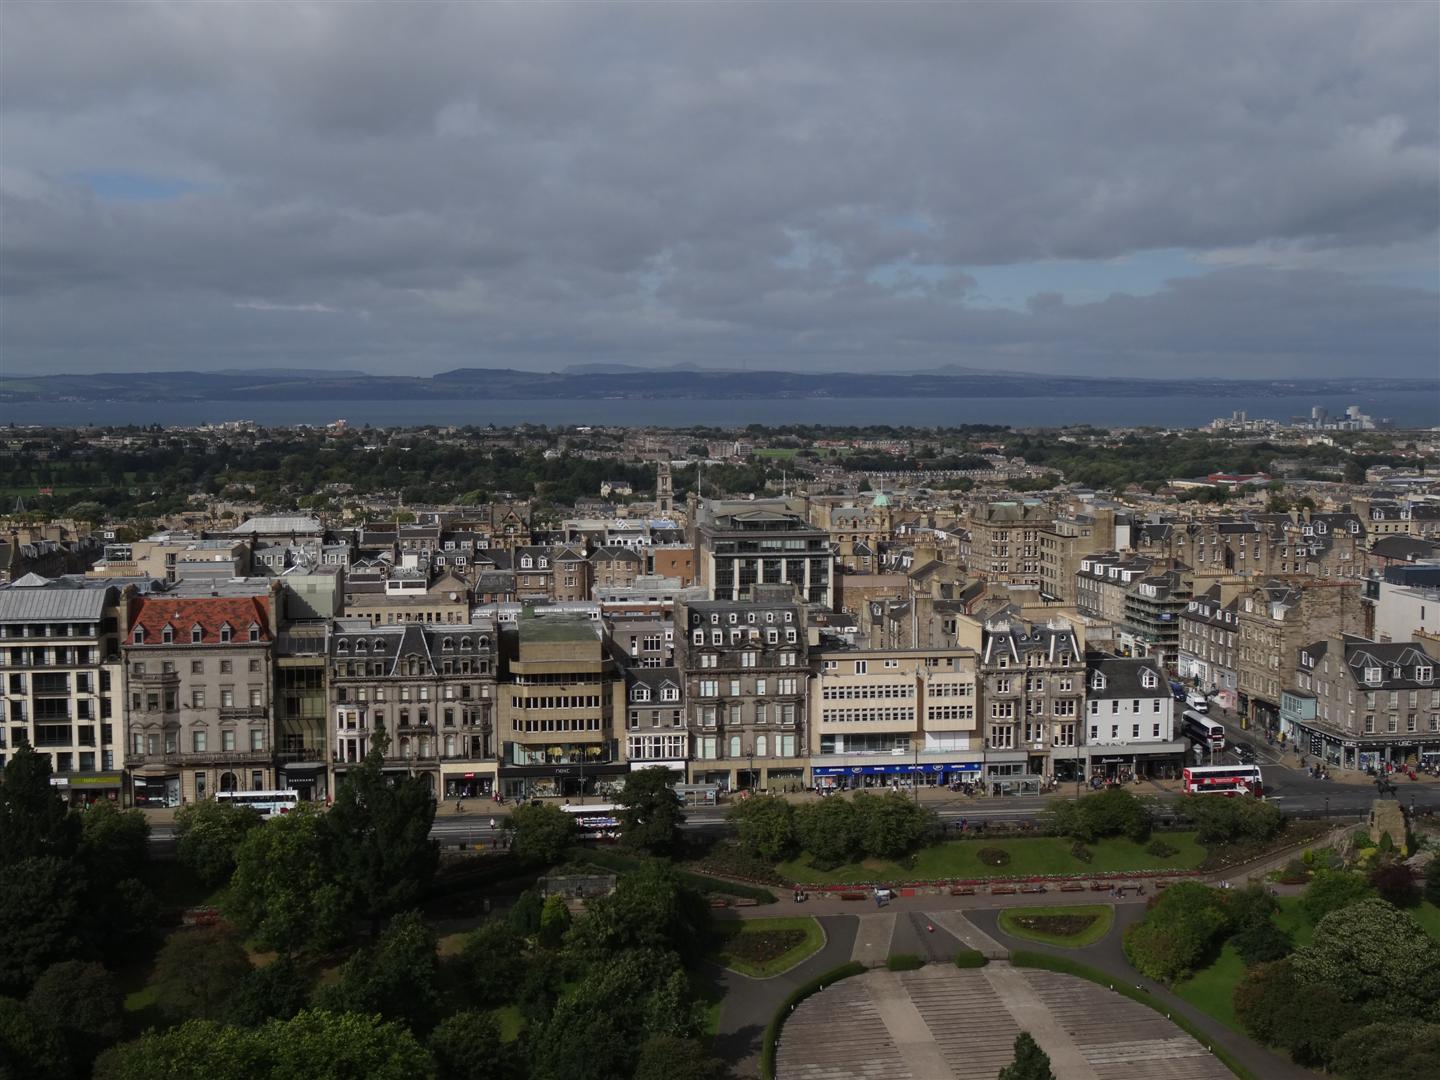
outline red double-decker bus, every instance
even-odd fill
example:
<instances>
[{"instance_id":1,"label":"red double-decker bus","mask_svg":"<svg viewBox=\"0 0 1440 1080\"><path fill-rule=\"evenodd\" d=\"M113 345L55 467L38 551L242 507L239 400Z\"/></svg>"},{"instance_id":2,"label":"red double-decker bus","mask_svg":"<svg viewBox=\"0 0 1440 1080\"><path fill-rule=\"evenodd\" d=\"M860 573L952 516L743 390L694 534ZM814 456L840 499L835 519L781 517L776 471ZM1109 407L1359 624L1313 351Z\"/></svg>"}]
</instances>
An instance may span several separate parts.
<instances>
[{"instance_id":1,"label":"red double-decker bus","mask_svg":"<svg viewBox=\"0 0 1440 1080\"><path fill-rule=\"evenodd\" d=\"M1186 794L1252 795L1258 798L1263 797L1264 792L1261 770L1257 764L1243 765L1205 766L1186 767L1183 772L1184 790Z\"/></svg>"}]
</instances>

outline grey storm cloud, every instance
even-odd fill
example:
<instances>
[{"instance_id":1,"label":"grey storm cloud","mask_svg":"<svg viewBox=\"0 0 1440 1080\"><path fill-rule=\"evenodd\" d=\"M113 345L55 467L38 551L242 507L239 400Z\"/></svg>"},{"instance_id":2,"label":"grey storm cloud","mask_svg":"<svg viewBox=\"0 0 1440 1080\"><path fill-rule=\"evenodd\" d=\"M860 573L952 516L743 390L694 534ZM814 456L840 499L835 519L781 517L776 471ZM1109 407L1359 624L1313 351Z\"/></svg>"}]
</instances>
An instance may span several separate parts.
<instances>
[{"instance_id":1,"label":"grey storm cloud","mask_svg":"<svg viewBox=\"0 0 1440 1080\"><path fill-rule=\"evenodd\" d=\"M1437 366L1437 228L1440 224L1440 11L1434 4L1052 4L5 4L0 18L0 365L14 371L230 366L252 363L434 371L465 364L545 367L591 360L793 367L960 364L1152 375L1334 375L1377 363L1393 374L1433 374ZM1008 308L989 303L978 286L986 269L1074 259L1077 289L1086 288L1085 265L1151 251L1210 262L1131 293L1068 302L1049 279Z\"/></svg>"}]
</instances>

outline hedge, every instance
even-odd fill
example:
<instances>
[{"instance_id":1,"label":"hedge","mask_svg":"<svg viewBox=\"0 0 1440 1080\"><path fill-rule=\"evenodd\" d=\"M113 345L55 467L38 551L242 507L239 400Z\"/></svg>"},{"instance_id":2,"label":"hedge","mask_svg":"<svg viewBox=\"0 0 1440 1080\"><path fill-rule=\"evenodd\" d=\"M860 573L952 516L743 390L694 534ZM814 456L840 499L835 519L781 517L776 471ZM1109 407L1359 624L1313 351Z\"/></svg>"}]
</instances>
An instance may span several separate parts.
<instances>
[{"instance_id":1,"label":"hedge","mask_svg":"<svg viewBox=\"0 0 1440 1080\"><path fill-rule=\"evenodd\" d=\"M1256 1075L1188 1019L1173 1010L1168 1010L1148 993L1124 981L1073 959L1048 953L1028 950L1013 950L1010 956L1012 966L1036 968L1082 978L1108 988L1165 1015L1167 1019L1204 1046L1236 1076L1243 1080L1260 1080Z\"/></svg>"},{"instance_id":2,"label":"hedge","mask_svg":"<svg viewBox=\"0 0 1440 1080\"><path fill-rule=\"evenodd\" d=\"M891 971L912 971L925 967L926 961L918 955L906 953L894 953L887 958L887 968Z\"/></svg>"},{"instance_id":3,"label":"hedge","mask_svg":"<svg viewBox=\"0 0 1440 1080\"><path fill-rule=\"evenodd\" d=\"M969 948L962 948L955 957L955 965L961 969L980 968L986 966L989 962L987 957L977 950Z\"/></svg>"},{"instance_id":4,"label":"hedge","mask_svg":"<svg viewBox=\"0 0 1440 1080\"><path fill-rule=\"evenodd\" d=\"M832 984L846 978L863 973L867 970L865 965L852 961L821 974L802 984L790 993L778 1009L767 1026L763 1036L760 1067L762 1080L775 1080L775 1062L779 1037L785 1021L798 1005L809 997Z\"/></svg>"}]
</instances>

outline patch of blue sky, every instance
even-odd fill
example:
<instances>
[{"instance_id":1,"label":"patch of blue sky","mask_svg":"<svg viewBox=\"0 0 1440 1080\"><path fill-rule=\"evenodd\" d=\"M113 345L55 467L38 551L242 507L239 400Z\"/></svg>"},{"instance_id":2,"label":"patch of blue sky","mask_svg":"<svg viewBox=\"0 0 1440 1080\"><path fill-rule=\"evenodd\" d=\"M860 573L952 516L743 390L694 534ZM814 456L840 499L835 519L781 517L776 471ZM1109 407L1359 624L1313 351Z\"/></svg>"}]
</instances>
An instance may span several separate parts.
<instances>
[{"instance_id":1,"label":"patch of blue sky","mask_svg":"<svg viewBox=\"0 0 1440 1080\"><path fill-rule=\"evenodd\" d=\"M971 306L1025 311L1028 299L1039 294L1060 294L1069 305L1099 302L1112 294L1149 295L1162 291L1168 279L1199 276L1215 270L1184 249L1158 249L1107 260L1046 260L997 266L961 267L977 283L966 295Z\"/></svg>"},{"instance_id":2,"label":"patch of blue sky","mask_svg":"<svg viewBox=\"0 0 1440 1080\"><path fill-rule=\"evenodd\" d=\"M174 177L153 176L133 173L99 171L72 174L72 179L87 186L97 198L109 201L164 201L174 199L192 192L213 190L213 186Z\"/></svg>"}]
</instances>

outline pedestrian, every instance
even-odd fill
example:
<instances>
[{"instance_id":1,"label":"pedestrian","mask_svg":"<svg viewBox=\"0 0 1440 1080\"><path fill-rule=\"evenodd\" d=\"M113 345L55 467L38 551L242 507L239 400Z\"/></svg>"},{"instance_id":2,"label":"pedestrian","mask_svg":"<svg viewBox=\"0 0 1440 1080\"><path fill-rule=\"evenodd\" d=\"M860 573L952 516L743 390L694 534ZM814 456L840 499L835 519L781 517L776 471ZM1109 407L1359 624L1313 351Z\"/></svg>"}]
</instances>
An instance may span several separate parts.
<instances>
[{"instance_id":1,"label":"pedestrian","mask_svg":"<svg viewBox=\"0 0 1440 1080\"><path fill-rule=\"evenodd\" d=\"M489 827L492 831L496 829L497 825L496 819L492 816L489 820Z\"/></svg>"}]
</instances>

